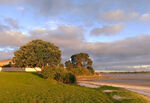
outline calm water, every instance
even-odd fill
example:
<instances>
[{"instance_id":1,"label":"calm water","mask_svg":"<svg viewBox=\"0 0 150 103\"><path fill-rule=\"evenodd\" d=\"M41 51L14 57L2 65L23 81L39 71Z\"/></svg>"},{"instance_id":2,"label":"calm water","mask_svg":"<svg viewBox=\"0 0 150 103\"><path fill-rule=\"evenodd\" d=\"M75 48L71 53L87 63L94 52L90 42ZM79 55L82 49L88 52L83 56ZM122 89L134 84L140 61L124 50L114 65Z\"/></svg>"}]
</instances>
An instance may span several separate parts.
<instances>
[{"instance_id":1,"label":"calm water","mask_svg":"<svg viewBox=\"0 0 150 103\"><path fill-rule=\"evenodd\" d=\"M101 74L105 77L113 77L109 79L101 79L96 81L100 81L99 82L118 84L131 85L139 86L150 87L150 73L130 73L122 74L116 73L118 74Z\"/></svg>"}]
</instances>

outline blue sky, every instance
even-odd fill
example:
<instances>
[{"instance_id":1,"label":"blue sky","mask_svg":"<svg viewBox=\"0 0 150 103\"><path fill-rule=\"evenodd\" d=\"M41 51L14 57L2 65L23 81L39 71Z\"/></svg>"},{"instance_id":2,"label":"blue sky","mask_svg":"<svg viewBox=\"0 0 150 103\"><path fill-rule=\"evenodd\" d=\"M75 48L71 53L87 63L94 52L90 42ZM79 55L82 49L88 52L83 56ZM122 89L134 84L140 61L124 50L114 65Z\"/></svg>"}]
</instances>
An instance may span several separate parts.
<instances>
[{"instance_id":1,"label":"blue sky","mask_svg":"<svg viewBox=\"0 0 150 103\"><path fill-rule=\"evenodd\" d=\"M149 0L60 0L39 0L38 2L35 0L11 0L13 1L5 0L0 0L0 33L1 37L0 42L0 54L1 52L0 60L9 58L13 57L13 51L17 49L20 46L34 39L42 39L51 42L53 42L60 47L63 52L63 61L67 60L73 53L84 52L88 52L91 56L95 62L95 68L105 67L107 65L113 66L116 65L132 65L128 61L132 62L134 66L141 64L146 65L150 63L150 59L144 59L146 54L148 58L150 54L150 49L147 49L150 43L149 38L150 40L150 13ZM135 60L136 58L145 56L139 60ZM7 55L9 51L9 56Z\"/></svg>"}]
</instances>

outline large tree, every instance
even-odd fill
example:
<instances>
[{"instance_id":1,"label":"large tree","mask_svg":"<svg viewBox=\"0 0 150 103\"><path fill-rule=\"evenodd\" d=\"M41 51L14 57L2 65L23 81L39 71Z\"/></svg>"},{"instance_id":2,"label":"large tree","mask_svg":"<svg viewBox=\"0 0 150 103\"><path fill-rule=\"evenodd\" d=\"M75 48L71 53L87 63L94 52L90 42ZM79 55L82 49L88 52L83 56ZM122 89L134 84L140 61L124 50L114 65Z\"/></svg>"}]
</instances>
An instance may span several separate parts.
<instances>
[{"instance_id":1,"label":"large tree","mask_svg":"<svg viewBox=\"0 0 150 103\"><path fill-rule=\"evenodd\" d=\"M34 40L30 42L25 45L21 46L20 49L14 52L13 63L14 61L15 66L20 67L39 67L55 65L59 65L61 61L61 52L58 47L51 43L46 41L40 40Z\"/></svg>"}]
</instances>

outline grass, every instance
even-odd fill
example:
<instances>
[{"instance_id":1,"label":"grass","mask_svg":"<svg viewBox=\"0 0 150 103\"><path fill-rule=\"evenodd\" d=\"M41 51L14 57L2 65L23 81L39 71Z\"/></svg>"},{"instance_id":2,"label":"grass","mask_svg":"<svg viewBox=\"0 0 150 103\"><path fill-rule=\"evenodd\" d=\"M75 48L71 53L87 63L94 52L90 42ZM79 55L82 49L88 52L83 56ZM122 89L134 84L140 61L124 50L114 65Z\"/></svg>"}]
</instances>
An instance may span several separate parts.
<instances>
[{"instance_id":1,"label":"grass","mask_svg":"<svg viewBox=\"0 0 150 103\"><path fill-rule=\"evenodd\" d=\"M77 86L78 85L68 85L55 82L57 81L49 80L42 79L41 76L36 74L37 73L32 73L12 72L1 72L0 75L0 103L150 103L150 101L146 98L135 93L130 92L126 90L118 88L104 86L100 88L95 89ZM117 100L113 99L114 94L115 95L118 95L126 97L130 97L132 99L126 100ZM107 90L108 89L118 90L112 93L103 93L103 90Z\"/></svg>"}]
</instances>

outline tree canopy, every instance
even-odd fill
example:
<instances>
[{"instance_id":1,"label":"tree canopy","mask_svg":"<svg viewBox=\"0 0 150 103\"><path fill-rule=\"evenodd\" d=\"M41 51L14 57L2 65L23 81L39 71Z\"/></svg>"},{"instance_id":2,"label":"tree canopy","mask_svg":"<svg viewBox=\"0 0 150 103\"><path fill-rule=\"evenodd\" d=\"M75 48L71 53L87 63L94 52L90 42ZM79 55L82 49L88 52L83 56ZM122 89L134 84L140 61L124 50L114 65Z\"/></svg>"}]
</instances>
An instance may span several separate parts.
<instances>
[{"instance_id":1,"label":"tree canopy","mask_svg":"<svg viewBox=\"0 0 150 103\"><path fill-rule=\"evenodd\" d=\"M88 54L86 53L80 53L78 54L72 55L70 59L71 60L66 61L65 64L65 65L67 69L68 70L75 74L76 75L89 75L94 74L94 70L92 66L93 62L90 58Z\"/></svg>"},{"instance_id":2,"label":"tree canopy","mask_svg":"<svg viewBox=\"0 0 150 103\"><path fill-rule=\"evenodd\" d=\"M61 61L61 52L57 46L56 46L52 43L46 41L40 40L34 40L30 42L25 45L21 46L20 49L14 52L13 63L14 61L15 66L20 67L41 67L51 65L59 65Z\"/></svg>"},{"instance_id":3,"label":"tree canopy","mask_svg":"<svg viewBox=\"0 0 150 103\"><path fill-rule=\"evenodd\" d=\"M81 53L73 55L72 55L70 60L65 62L65 65L69 67L69 66L78 67L85 67L83 68L91 67L93 63L88 54L86 53Z\"/></svg>"}]
</instances>

